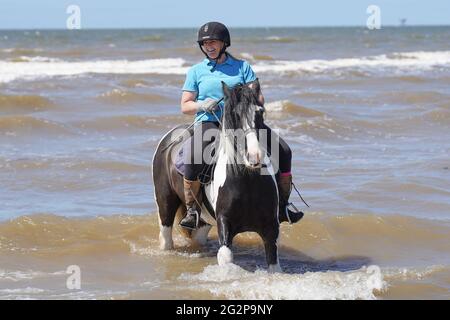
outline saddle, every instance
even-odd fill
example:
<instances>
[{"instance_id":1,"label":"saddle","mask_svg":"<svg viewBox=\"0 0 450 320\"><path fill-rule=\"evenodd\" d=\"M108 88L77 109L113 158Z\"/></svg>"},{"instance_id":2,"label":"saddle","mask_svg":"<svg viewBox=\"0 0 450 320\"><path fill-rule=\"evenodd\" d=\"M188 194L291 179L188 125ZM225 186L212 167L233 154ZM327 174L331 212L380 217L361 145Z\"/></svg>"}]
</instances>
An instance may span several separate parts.
<instances>
[{"instance_id":1,"label":"saddle","mask_svg":"<svg viewBox=\"0 0 450 320\"><path fill-rule=\"evenodd\" d=\"M181 146L180 146L173 163L178 173L183 176L185 175L185 167L186 169L185 160L185 155L187 152L187 148L190 148L191 144L191 139L193 139L193 131L189 131L189 137L180 142ZM212 171L214 167L216 162L214 157L213 160L210 164L204 164L202 170L199 175L199 179L202 184L209 184L212 180ZM208 148L212 145L217 143L218 139L215 140L205 147Z\"/></svg>"}]
</instances>

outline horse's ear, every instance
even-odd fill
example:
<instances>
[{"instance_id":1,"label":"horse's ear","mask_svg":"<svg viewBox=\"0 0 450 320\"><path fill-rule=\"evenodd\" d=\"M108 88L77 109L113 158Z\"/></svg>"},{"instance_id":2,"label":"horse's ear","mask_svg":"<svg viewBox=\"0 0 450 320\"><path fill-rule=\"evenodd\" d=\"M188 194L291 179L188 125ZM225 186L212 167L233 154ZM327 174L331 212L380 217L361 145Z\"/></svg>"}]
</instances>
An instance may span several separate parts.
<instances>
[{"instance_id":1,"label":"horse's ear","mask_svg":"<svg viewBox=\"0 0 450 320\"><path fill-rule=\"evenodd\" d=\"M222 85L223 93L224 93L224 97L230 97L230 89L224 81L221 81Z\"/></svg>"},{"instance_id":2,"label":"horse's ear","mask_svg":"<svg viewBox=\"0 0 450 320\"><path fill-rule=\"evenodd\" d=\"M248 83L247 86L252 89L253 92L258 96L260 92L260 86L259 79L257 78L253 81Z\"/></svg>"}]
</instances>

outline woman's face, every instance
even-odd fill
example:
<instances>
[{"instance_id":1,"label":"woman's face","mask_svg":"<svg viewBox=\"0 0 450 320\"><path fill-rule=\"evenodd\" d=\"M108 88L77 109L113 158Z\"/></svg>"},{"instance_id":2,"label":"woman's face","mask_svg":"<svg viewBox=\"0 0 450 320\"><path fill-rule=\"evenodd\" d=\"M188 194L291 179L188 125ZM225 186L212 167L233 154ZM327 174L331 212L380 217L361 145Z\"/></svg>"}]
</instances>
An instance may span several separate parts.
<instances>
[{"instance_id":1,"label":"woman's face","mask_svg":"<svg viewBox=\"0 0 450 320\"><path fill-rule=\"evenodd\" d=\"M207 40L203 42L202 48L207 54L210 59L217 59L222 48L224 44L224 42L219 40Z\"/></svg>"}]
</instances>

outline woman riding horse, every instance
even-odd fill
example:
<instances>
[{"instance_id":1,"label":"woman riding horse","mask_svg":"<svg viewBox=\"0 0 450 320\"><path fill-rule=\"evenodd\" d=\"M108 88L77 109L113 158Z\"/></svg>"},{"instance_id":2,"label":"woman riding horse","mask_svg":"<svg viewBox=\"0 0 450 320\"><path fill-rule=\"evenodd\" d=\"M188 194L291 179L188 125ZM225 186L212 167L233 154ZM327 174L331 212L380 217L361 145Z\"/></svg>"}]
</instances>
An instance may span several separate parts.
<instances>
[{"instance_id":1,"label":"woman riding horse","mask_svg":"<svg viewBox=\"0 0 450 320\"><path fill-rule=\"evenodd\" d=\"M215 137L204 139L202 134L208 130L218 130L220 120L223 110L223 99L222 81L229 87L251 82L257 79L251 67L246 61L236 59L225 50L231 45L229 32L226 26L218 22L209 22L199 28L197 41L201 50L207 56L203 61L191 67L187 74L181 99L181 109L184 114L196 115L195 120L194 132L190 148L187 148L185 158L184 195L187 211L186 215L180 222L181 226L188 229L195 229L199 226L199 222L205 223L200 217L202 201L201 197L199 175L204 168L203 153L207 145L214 141ZM296 210L292 211L288 207L292 183L291 166L291 150L285 141L278 137L279 144L279 172L277 180L279 195L279 220L294 223L302 218L303 213ZM264 104L264 98L261 92L258 97L258 102L261 108ZM271 141L271 135L276 135L269 127L265 126L268 134L268 140ZM193 137L202 137L201 142ZM196 159L202 159L200 163L195 163Z\"/></svg>"}]
</instances>

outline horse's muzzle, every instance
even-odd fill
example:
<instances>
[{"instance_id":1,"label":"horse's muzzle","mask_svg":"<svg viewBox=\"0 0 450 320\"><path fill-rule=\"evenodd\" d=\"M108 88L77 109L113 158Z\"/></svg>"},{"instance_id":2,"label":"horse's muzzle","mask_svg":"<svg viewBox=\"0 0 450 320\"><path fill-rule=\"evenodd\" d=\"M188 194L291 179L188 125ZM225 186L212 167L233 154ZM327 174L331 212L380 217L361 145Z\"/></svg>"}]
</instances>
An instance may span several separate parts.
<instances>
[{"instance_id":1,"label":"horse's muzzle","mask_svg":"<svg viewBox=\"0 0 450 320\"><path fill-rule=\"evenodd\" d=\"M247 153L246 165L250 168L252 169L256 169L261 168L261 160L259 152L255 152L257 153Z\"/></svg>"}]
</instances>

